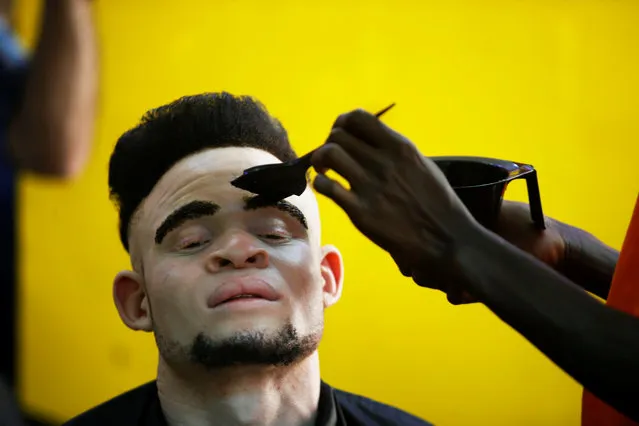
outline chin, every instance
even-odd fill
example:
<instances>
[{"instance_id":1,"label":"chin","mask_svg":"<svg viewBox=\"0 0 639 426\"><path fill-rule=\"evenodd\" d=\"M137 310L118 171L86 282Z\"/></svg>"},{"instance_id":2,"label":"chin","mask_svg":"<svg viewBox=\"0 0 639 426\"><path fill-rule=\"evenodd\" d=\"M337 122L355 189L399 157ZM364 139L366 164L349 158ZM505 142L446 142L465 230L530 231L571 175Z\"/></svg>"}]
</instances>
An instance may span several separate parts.
<instances>
[{"instance_id":1,"label":"chin","mask_svg":"<svg viewBox=\"0 0 639 426\"><path fill-rule=\"evenodd\" d=\"M266 336L277 334L286 325L285 321L278 320L267 318L251 318L238 320L228 319L222 324L218 323L213 327L205 331L206 335L215 340L230 338L239 335L260 334Z\"/></svg>"}]
</instances>

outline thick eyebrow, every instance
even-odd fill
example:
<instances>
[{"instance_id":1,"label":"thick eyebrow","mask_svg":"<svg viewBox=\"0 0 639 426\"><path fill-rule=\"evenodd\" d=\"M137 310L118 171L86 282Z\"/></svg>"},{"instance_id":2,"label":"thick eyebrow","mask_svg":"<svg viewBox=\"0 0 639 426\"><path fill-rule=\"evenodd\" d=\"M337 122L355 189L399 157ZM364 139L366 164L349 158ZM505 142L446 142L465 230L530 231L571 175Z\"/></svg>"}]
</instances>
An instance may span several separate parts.
<instances>
[{"instance_id":1,"label":"thick eyebrow","mask_svg":"<svg viewBox=\"0 0 639 426\"><path fill-rule=\"evenodd\" d=\"M194 200L178 208L170 214L167 217L157 229L155 236L155 243L159 245L170 231L175 229L187 221L206 216L212 216L220 209L219 205L206 201Z\"/></svg>"},{"instance_id":2,"label":"thick eyebrow","mask_svg":"<svg viewBox=\"0 0 639 426\"><path fill-rule=\"evenodd\" d=\"M263 208L274 207L286 213L301 223L304 228L308 230L308 226L306 218L300 209L291 203L285 200L282 200L274 202L265 198L258 196L247 197L244 199L245 203L244 210L253 210Z\"/></svg>"}]
</instances>

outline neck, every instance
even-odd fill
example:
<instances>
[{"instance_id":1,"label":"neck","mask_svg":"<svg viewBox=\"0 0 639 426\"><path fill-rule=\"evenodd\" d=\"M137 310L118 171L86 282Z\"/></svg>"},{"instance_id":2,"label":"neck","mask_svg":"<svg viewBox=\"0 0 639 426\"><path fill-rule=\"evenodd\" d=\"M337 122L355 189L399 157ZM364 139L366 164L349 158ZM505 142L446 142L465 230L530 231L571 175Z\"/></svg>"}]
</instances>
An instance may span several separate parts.
<instances>
[{"instance_id":1,"label":"neck","mask_svg":"<svg viewBox=\"0 0 639 426\"><path fill-rule=\"evenodd\" d=\"M293 365L282 367L234 367L223 370L208 372L202 371L178 372L160 358L157 381L158 392L161 405L169 425L173 426L228 425L295 425L304 426L314 424L320 393L319 355L316 350L312 355Z\"/></svg>"}]
</instances>

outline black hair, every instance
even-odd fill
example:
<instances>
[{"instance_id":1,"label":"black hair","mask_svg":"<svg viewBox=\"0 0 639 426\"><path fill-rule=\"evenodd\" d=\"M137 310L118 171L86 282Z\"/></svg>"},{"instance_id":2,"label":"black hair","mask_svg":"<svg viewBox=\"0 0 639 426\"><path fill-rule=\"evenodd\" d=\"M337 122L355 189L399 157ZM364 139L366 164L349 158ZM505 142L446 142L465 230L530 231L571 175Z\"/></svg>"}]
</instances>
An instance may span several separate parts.
<instances>
[{"instance_id":1,"label":"black hair","mask_svg":"<svg viewBox=\"0 0 639 426\"><path fill-rule=\"evenodd\" d=\"M119 235L125 249L129 251L128 234L130 222L134 213L162 176L180 160L205 149L227 147L251 147L269 152L283 162L298 158L289 142L287 133L279 121L270 115L260 102L249 96L235 96L225 92L186 96L170 103L148 111L137 125L122 135L118 140L110 159L108 180L111 200L117 205L119 213Z\"/></svg>"}]
</instances>

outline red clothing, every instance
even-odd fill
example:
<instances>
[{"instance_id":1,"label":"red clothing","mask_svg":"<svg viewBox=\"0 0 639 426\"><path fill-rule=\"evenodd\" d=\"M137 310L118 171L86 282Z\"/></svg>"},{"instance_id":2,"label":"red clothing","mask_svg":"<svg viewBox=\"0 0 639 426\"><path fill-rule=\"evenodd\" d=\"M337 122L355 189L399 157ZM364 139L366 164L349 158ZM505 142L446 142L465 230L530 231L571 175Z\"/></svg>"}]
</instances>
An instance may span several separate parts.
<instances>
[{"instance_id":1,"label":"red clothing","mask_svg":"<svg viewBox=\"0 0 639 426\"><path fill-rule=\"evenodd\" d=\"M639 317L639 197L638 197L628 230L626 235L615 271L609 295L607 299L607 305L635 316ZM585 389L582 401L582 426L638 426L639 424L629 419L597 398Z\"/></svg>"}]
</instances>

